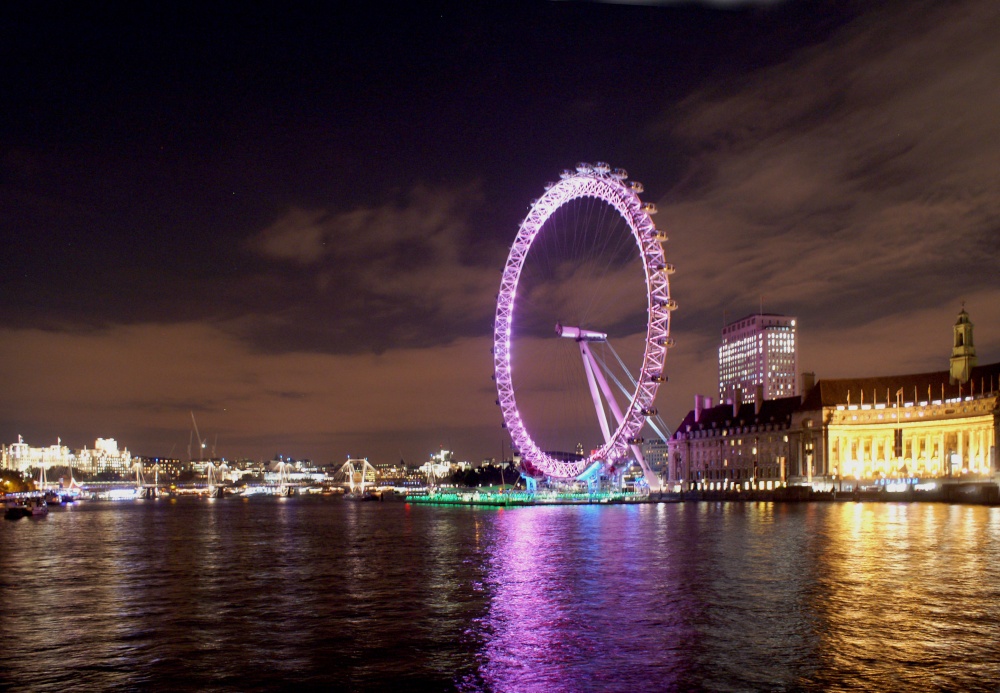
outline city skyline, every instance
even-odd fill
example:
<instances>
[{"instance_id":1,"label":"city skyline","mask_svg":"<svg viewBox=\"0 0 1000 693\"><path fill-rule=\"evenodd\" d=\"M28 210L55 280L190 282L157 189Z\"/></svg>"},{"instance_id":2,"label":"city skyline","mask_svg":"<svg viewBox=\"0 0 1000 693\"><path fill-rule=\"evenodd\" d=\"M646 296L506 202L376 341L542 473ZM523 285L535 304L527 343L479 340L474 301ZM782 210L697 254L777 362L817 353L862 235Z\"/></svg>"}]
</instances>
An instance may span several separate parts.
<instances>
[{"instance_id":1,"label":"city skyline","mask_svg":"<svg viewBox=\"0 0 1000 693\"><path fill-rule=\"evenodd\" d=\"M669 234L674 340L657 405L671 428L691 409L693 395L716 391L719 331L725 320L762 310L798 316L799 371L814 371L818 379L946 369L953 321L964 303L974 323L980 364L1000 359L1000 288L997 284L998 98L1000 10L984 0L953 3L750 2L633 6L564 2L503 8L325 10L153 8L7 8L0 10L1 82L12 106L0 119L0 228L3 234L0 443L89 445L97 437L115 438L136 454L186 456L192 410L220 456L264 458L278 453L325 462L351 455L418 464L443 447L470 461L510 452L490 377L492 316L504 258L528 205L563 168L598 159L628 169L660 209L655 222Z\"/></svg>"}]
</instances>

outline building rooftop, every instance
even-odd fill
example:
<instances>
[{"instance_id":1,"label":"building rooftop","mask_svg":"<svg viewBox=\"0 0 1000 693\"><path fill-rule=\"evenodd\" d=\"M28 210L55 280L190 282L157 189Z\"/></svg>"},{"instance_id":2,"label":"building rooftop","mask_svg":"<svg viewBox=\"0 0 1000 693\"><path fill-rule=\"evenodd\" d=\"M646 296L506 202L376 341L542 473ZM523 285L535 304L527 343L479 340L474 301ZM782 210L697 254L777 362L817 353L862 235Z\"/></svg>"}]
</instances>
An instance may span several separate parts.
<instances>
[{"instance_id":1,"label":"building rooftop","mask_svg":"<svg viewBox=\"0 0 1000 693\"><path fill-rule=\"evenodd\" d=\"M914 374L881 376L865 378L833 379L819 380L805 396L801 408L805 410L817 410L823 407L850 404L895 403L897 392L902 389L902 402L932 401L970 395L975 393L996 391L1000 385L1000 363L986 365L973 367L969 382L960 386L949 382L950 372L946 370Z\"/></svg>"},{"instance_id":2,"label":"building rooftop","mask_svg":"<svg viewBox=\"0 0 1000 693\"><path fill-rule=\"evenodd\" d=\"M755 410L755 405L751 403L741 404L734 416L733 404L722 404L709 408L703 409L697 421L695 421L695 410L690 411L675 431L672 438L683 439L688 431L709 430L720 430L734 427L755 426L771 424L790 425L791 417L801 403L801 397L794 396L763 401L759 414Z\"/></svg>"},{"instance_id":3,"label":"building rooftop","mask_svg":"<svg viewBox=\"0 0 1000 693\"><path fill-rule=\"evenodd\" d=\"M750 313L738 319L727 322L726 326L732 325L736 323L757 318L783 318L794 319L794 316L790 316L786 314L770 313Z\"/></svg>"}]
</instances>

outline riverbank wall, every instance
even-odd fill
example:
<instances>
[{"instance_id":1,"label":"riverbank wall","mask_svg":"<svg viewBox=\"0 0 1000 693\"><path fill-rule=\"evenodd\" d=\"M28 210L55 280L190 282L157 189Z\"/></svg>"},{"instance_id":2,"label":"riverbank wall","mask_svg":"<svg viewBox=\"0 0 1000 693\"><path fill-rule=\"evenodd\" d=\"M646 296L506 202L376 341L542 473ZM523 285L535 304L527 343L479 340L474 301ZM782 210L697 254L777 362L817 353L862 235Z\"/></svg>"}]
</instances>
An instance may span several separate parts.
<instances>
[{"instance_id":1,"label":"riverbank wall","mask_svg":"<svg viewBox=\"0 0 1000 693\"><path fill-rule=\"evenodd\" d=\"M941 484L932 489L920 489L910 486L900 490L891 491L884 488L863 490L855 489L821 492L806 486L793 486L767 491L689 491L678 494L684 501L756 501L779 502L936 502L993 505L1000 505L1000 487L994 482L955 482Z\"/></svg>"}]
</instances>

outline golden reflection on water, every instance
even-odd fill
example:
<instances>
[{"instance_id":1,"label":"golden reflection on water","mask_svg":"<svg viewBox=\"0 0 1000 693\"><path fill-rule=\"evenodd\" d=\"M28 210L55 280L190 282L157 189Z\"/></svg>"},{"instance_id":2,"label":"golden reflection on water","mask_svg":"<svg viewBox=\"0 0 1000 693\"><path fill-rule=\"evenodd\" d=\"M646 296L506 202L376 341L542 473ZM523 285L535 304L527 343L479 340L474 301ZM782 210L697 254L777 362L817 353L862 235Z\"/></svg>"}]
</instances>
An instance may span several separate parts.
<instances>
[{"instance_id":1,"label":"golden reflection on water","mask_svg":"<svg viewBox=\"0 0 1000 693\"><path fill-rule=\"evenodd\" d=\"M982 650L984 639L996 635L991 626L998 616L996 574L1000 512L995 508L937 504L871 504L849 503L832 507L830 521L816 527L824 542L815 556L817 581L812 606L819 618L817 626L821 644L817 654L826 679L832 682L857 674L862 668L869 684L891 689L935 687L934 678L947 670L949 678L987 666L997 669L993 656Z\"/></svg>"}]
</instances>

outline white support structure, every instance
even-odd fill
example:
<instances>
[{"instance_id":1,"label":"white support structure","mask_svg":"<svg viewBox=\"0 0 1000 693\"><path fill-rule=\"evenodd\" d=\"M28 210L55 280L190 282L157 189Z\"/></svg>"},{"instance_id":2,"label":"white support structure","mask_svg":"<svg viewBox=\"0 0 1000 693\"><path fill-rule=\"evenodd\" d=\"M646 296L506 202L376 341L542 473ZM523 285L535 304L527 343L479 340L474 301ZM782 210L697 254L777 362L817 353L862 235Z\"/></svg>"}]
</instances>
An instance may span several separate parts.
<instances>
[{"instance_id":1,"label":"white support structure","mask_svg":"<svg viewBox=\"0 0 1000 693\"><path fill-rule=\"evenodd\" d=\"M377 478L377 471L365 457L364 459L349 459L338 471L338 475L342 474L346 476L349 486L350 493L360 495L364 493L366 476L369 471Z\"/></svg>"},{"instance_id":2,"label":"white support structure","mask_svg":"<svg viewBox=\"0 0 1000 693\"><path fill-rule=\"evenodd\" d=\"M596 411L607 443L611 442L611 433L601 395L616 418L617 426L621 426L625 418L606 379L601 365L593 354L589 346L589 342L606 341L606 335L602 333L590 332L573 327L569 328L557 324L556 331L562 337L574 338L578 343ZM629 442L629 446L644 473L650 492L657 493L661 491L661 485L658 477L647 464L638 444Z\"/></svg>"},{"instance_id":3,"label":"white support structure","mask_svg":"<svg viewBox=\"0 0 1000 693\"><path fill-rule=\"evenodd\" d=\"M278 483L277 494L280 496L291 496L294 492L291 479L291 473L295 468L291 462L279 462L277 466L278 478Z\"/></svg>"},{"instance_id":4,"label":"white support structure","mask_svg":"<svg viewBox=\"0 0 1000 693\"><path fill-rule=\"evenodd\" d=\"M224 492L224 485L227 480L229 468L224 462L217 466L214 462L210 461L206 466L207 478L209 493L210 497L221 497Z\"/></svg>"}]
</instances>

